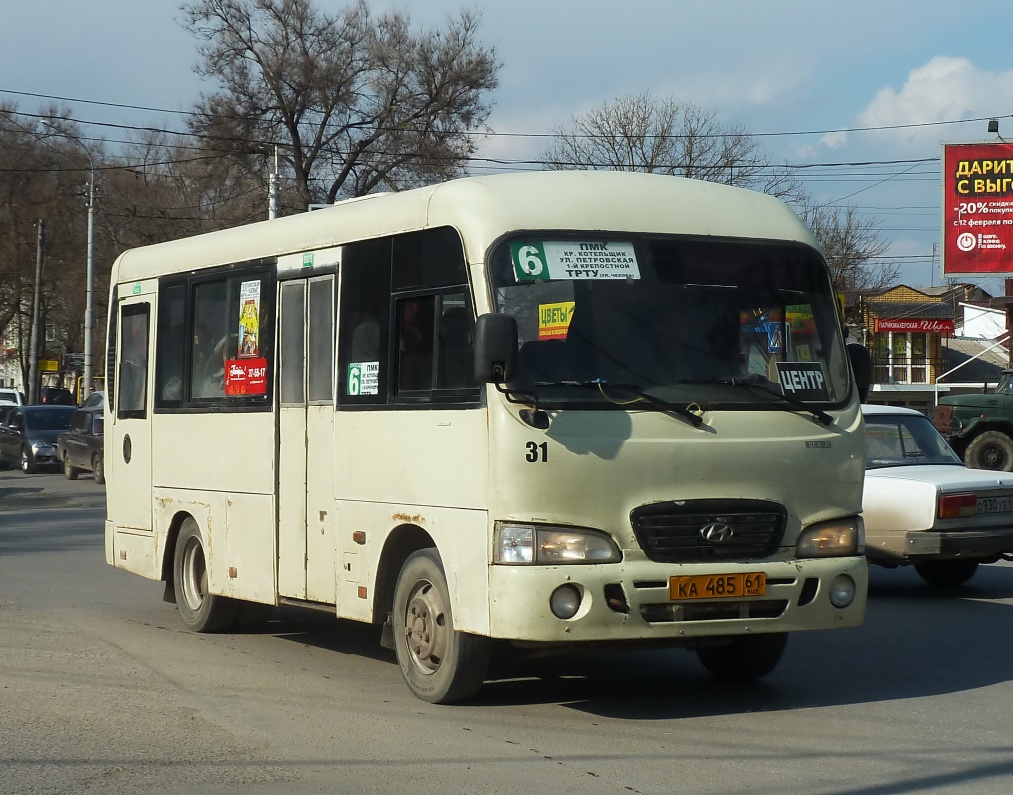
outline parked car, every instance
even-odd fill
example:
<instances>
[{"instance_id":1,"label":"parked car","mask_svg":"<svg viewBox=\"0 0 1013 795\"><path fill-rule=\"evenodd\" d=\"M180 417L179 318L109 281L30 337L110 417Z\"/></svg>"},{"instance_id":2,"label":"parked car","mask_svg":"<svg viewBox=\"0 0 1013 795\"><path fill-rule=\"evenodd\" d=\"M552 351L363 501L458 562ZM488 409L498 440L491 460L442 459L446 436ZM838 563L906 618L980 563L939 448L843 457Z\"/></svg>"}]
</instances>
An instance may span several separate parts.
<instances>
[{"instance_id":1,"label":"parked car","mask_svg":"<svg viewBox=\"0 0 1013 795\"><path fill-rule=\"evenodd\" d=\"M81 408L100 407L104 406L105 399L105 395L104 391L94 391L81 403Z\"/></svg>"},{"instance_id":2,"label":"parked car","mask_svg":"<svg viewBox=\"0 0 1013 795\"><path fill-rule=\"evenodd\" d=\"M0 404L24 405L27 401L24 394L18 390L11 388L0 388Z\"/></svg>"},{"instance_id":3,"label":"parked car","mask_svg":"<svg viewBox=\"0 0 1013 795\"><path fill-rule=\"evenodd\" d=\"M41 404L46 404L70 406L76 405L73 395L68 389L56 387L44 387L41 391L39 402Z\"/></svg>"},{"instance_id":4,"label":"parked car","mask_svg":"<svg viewBox=\"0 0 1013 795\"><path fill-rule=\"evenodd\" d=\"M60 433L69 427L75 410L72 406L48 405L24 405L13 408L8 414L4 423L0 427L0 464L18 462L23 472L30 473L43 466L55 466L60 463L57 446L57 439Z\"/></svg>"},{"instance_id":5,"label":"parked car","mask_svg":"<svg viewBox=\"0 0 1013 795\"><path fill-rule=\"evenodd\" d=\"M867 439L867 451L863 514L866 531L866 555L870 562L890 567L910 564L926 582L939 587L953 587L969 581L981 563L990 563L1013 553L1013 474L967 468L926 416L912 409L884 406L862 405Z\"/></svg>"},{"instance_id":6,"label":"parked car","mask_svg":"<svg viewBox=\"0 0 1013 795\"><path fill-rule=\"evenodd\" d=\"M81 407L74 413L69 429L58 435L57 444L59 459L63 465L63 471L66 479L75 480L83 470L91 470L95 483L104 483L104 447L103 418L104 408L100 406Z\"/></svg>"}]
</instances>

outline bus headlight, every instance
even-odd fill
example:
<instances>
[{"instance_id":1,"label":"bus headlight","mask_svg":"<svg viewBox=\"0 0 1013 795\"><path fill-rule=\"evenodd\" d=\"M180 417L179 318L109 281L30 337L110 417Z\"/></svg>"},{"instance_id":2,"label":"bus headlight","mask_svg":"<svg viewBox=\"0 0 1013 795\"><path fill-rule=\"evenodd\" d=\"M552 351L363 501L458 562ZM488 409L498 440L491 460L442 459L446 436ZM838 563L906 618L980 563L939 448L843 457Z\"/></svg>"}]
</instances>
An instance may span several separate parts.
<instances>
[{"instance_id":1,"label":"bus headlight","mask_svg":"<svg viewBox=\"0 0 1013 795\"><path fill-rule=\"evenodd\" d=\"M619 562L622 555L617 545L607 534L590 529L497 522L495 529L494 563L503 564L587 564Z\"/></svg>"},{"instance_id":2,"label":"bus headlight","mask_svg":"<svg viewBox=\"0 0 1013 795\"><path fill-rule=\"evenodd\" d=\"M796 557L801 558L810 558L848 556L858 555L864 553L864 524L861 516L851 516L840 519L816 524L805 529L798 538L796 545Z\"/></svg>"}]
</instances>

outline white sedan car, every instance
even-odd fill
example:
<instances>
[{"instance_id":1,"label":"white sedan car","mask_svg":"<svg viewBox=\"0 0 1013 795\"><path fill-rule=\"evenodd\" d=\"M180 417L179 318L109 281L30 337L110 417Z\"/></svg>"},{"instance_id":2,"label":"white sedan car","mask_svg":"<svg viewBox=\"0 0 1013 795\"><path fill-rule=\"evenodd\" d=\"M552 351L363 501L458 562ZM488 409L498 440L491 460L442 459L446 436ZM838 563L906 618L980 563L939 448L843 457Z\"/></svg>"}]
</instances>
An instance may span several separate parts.
<instances>
[{"instance_id":1,"label":"white sedan car","mask_svg":"<svg viewBox=\"0 0 1013 795\"><path fill-rule=\"evenodd\" d=\"M925 415L911 409L863 404L867 443L866 471L863 506L868 561L885 566L913 565L921 577L932 585L950 587L963 584L973 576L980 563L991 563L1013 552L1013 473L967 469Z\"/></svg>"}]
</instances>

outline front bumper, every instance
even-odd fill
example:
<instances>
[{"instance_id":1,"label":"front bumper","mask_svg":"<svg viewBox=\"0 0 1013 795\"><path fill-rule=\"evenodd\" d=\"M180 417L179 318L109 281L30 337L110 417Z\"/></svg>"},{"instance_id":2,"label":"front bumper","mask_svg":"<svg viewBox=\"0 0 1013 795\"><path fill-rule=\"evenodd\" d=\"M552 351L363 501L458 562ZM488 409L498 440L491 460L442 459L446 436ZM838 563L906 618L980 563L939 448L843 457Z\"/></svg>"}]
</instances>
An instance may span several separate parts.
<instances>
[{"instance_id":1,"label":"front bumper","mask_svg":"<svg viewBox=\"0 0 1013 795\"><path fill-rule=\"evenodd\" d=\"M660 643L693 645L694 639L730 635L852 627L861 624L864 617L869 568L863 556L837 558L669 565L643 561L581 566L490 566L490 635L495 638L542 643ZM668 577L675 575L748 573L766 573L766 594L755 597L674 601L669 598ZM552 591L564 584L574 585L581 594L580 608L572 619L557 619L548 607ZM855 598L846 608L833 607L828 598L834 577L846 573L855 583Z\"/></svg>"},{"instance_id":2,"label":"front bumper","mask_svg":"<svg viewBox=\"0 0 1013 795\"><path fill-rule=\"evenodd\" d=\"M871 561L887 563L918 562L922 560L960 558L995 558L1004 553L1013 553L1013 528L981 529L934 531L912 531L867 539L866 553Z\"/></svg>"}]
</instances>

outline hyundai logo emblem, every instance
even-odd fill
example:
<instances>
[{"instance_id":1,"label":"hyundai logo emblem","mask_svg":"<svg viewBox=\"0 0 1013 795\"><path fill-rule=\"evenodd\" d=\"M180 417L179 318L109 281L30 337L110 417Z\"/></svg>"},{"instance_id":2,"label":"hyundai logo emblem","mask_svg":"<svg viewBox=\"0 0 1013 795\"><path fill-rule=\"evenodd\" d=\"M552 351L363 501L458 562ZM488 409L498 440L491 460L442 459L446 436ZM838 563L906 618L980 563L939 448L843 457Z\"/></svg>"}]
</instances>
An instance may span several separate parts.
<instances>
[{"instance_id":1,"label":"hyundai logo emblem","mask_svg":"<svg viewBox=\"0 0 1013 795\"><path fill-rule=\"evenodd\" d=\"M699 534L702 539L712 544L720 544L728 541L733 537L734 533L733 528L723 523L715 522L706 525L700 528Z\"/></svg>"}]
</instances>

